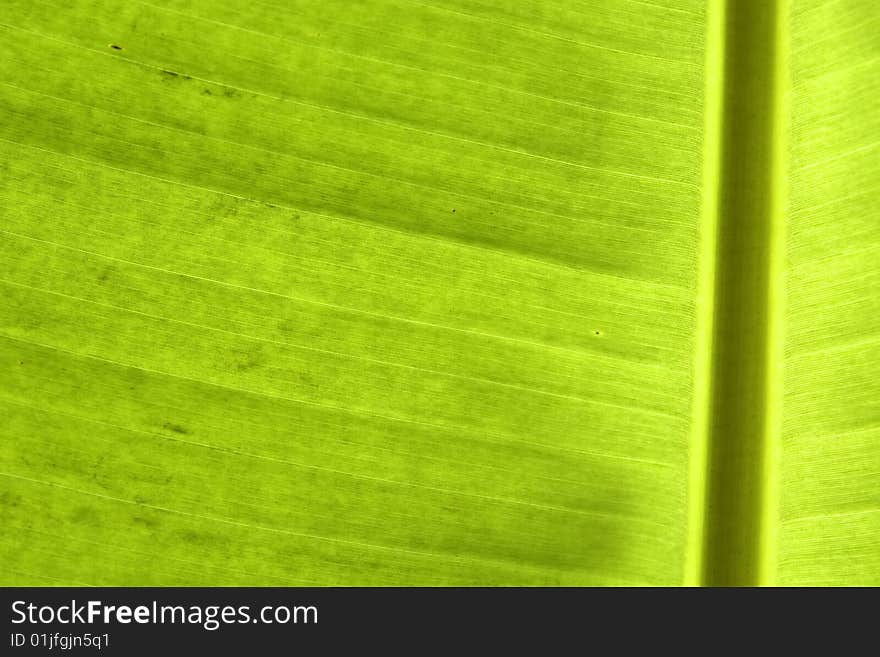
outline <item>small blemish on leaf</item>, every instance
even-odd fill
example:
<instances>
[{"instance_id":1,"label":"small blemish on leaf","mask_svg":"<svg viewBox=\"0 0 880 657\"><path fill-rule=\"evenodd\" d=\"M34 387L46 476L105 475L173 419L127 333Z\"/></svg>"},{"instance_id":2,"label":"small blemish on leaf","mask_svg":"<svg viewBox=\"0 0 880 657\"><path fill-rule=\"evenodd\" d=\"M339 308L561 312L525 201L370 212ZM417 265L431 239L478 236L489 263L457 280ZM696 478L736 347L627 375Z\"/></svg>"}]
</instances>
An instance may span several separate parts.
<instances>
[{"instance_id":1,"label":"small blemish on leaf","mask_svg":"<svg viewBox=\"0 0 880 657\"><path fill-rule=\"evenodd\" d=\"M174 71L163 69L161 71L164 75L172 77L179 77L178 73Z\"/></svg>"},{"instance_id":2,"label":"small blemish on leaf","mask_svg":"<svg viewBox=\"0 0 880 657\"><path fill-rule=\"evenodd\" d=\"M164 428L173 432L186 435L190 433L186 428L180 425L168 422L163 423L163 428Z\"/></svg>"},{"instance_id":3,"label":"small blemish on leaf","mask_svg":"<svg viewBox=\"0 0 880 657\"><path fill-rule=\"evenodd\" d=\"M453 215L455 212L456 214L456 210L454 207L452 210Z\"/></svg>"},{"instance_id":4,"label":"small blemish on leaf","mask_svg":"<svg viewBox=\"0 0 880 657\"><path fill-rule=\"evenodd\" d=\"M123 47L116 44L109 44L109 47L115 50L122 50L123 48Z\"/></svg>"},{"instance_id":5,"label":"small blemish on leaf","mask_svg":"<svg viewBox=\"0 0 880 657\"><path fill-rule=\"evenodd\" d=\"M133 523L142 525L149 528L153 528L157 526L157 521L151 518L144 517L140 516L136 516L132 518Z\"/></svg>"}]
</instances>

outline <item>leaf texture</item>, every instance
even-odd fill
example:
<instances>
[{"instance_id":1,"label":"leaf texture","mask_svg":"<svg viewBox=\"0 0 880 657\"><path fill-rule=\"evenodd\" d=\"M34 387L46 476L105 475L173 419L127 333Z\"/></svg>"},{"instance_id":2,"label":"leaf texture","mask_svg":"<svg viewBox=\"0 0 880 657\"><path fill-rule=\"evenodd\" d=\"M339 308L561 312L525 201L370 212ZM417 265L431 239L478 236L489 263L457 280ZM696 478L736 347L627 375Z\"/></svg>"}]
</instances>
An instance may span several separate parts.
<instances>
[{"instance_id":1,"label":"leaf texture","mask_svg":"<svg viewBox=\"0 0 880 657\"><path fill-rule=\"evenodd\" d=\"M6 585L667 585L699 583L706 516L706 425L718 172L723 2L690 0L501 1L489 0L253 0L6 0L0 23L0 519L0 582ZM785 230L775 267L781 292L773 298L780 359L767 364L780 392L763 477L768 583L880 584L878 324L877 11L872 2L791 0L785 6L785 133L777 135L786 163L771 182L786 192L776 216Z\"/></svg>"},{"instance_id":2,"label":"leaf texture","mask_svg":"<svg viewBox=\"0 0 880 657\"><path fill-rule=\"evenodd\" d=\"M2 25L3 271L3 524L9 529L2 556L5 582L116 584L671 584L682 580L684 570L701 161L704 21L698 1L667 7L643 3L331 2L268 3L100 0L65 3L10 1Z\"/></svg>"},{"instance_id":3,"label":"leaf texture","mask_svg":"<svg viewBox=\"0 0 880 657\"><path fill-rule=\"evenodd\" d=\"M791 103L792 135L789 148L790 214L785 254L787 269L783 372L784 390L781 417L778 583L792 585L880 585L880 379L877 375L880 354L880 208L876 194L880 183L880 87L877 76L880 54L880 13L875 3L839 0L830 3L794 2L791 13Z\"/></svg>"}]
</instances>

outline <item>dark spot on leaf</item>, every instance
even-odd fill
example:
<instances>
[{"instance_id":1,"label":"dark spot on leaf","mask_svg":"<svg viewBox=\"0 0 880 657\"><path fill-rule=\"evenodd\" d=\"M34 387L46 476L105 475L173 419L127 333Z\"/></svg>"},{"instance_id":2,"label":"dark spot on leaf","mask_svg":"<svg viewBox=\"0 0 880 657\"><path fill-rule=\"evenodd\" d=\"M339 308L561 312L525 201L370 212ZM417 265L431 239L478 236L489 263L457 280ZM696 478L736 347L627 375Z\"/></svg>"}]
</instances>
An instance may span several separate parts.
<instances>
[{"instance_id":1,"label":"dark spot on leaf","mask_svg":"<svg viewBox=\"0 0 880 657\"><path fill-rule=\"evenodd\" d=\"M212 91L208 88L204 88L202 92L205 95L213 95Z\"/></svg>"},{"instance_id":2,"label":"dark spot on leaf","mask_svg":"<svg viewBox=\"0 0 880 657\"><path fill-rule=\"evenodd\" d=\"M96 510L92 507L87 505L83 505L75 508L70 514L70 518L73 523L81 525L98 525L100 522L100 516Z\"/></svg>"},{"instance_id":3,"label":"dark spot on leaf","mask_svg":"<svg viewBox=\"0 0 880 657\"><path fill-rule=\"evenodd\" d=\"M239 96L239 95L238 91L234 89L229 87L225 87L223 91L224 96L229 97L234 97Z\"/></svg>"},{"instance_id":4,"label":"dark spot on leaf","mask_svg":"<svg viewBox=\"0 0 880 657\"><path fill-rule=\"evenodd\" d=\"M181 533L181 537L185 542L198 545L207 543L210 539L210 538L203 534L195 531L190 530L186 530Z\"/></svg>"},{"instance_id":5,"label":"dark spot on leaf","mask_svg":"<svg viewBox=\"0 0 880 657\"><path fill-rule=\"evenodd\" d=\"M298 377L302 384L310 388L315 391L319 390L319 385L312 376L306 373L301 373Z\"/></svg>"},{"instance_id":6,"label":"dark spot on leaf","mask_svg":"<svg viewBox=\"0 0 880 657\"><path fill-rule=\"evenodd\" d=\"M170 70L162 69L162 74L172 77L179 77L179 73Z\"/></svg>"},{"instance_id":7,"label":"dark spot on leaf","mask_svg":"<svg viewBox=\"0 0 880 657\"><path fill-rule=\"evenodd\" d=\"M456 213L456 209L454 207L452 210L452 213Z\"/></svg>"},{"instance_id":8,"label":"dark spot on leaf","mask_svg":"<svg viewBox=\"0 0 880 657\"><path fill-rule=\"evenodd\" d=\"M139 516L134 516L132 519L133 523L142 525L148 528L152 528L156 527L158 523L155 519L147 517Z\"/></svg>"},{"instance_id":9,"label":"dark spot on leaf","mask_svg":"<svg viewBox=\"0 0 880 657\"><path fill-rule=\"evenodd\" d=\"M162 427L175 433L187 435L191 432L181 425L180 425L169 422L165 422Z\"/></svg>"},{"instance_id":10,"label":"dark spot on leaf","mask_svg":"<svg viewBox=\"0 0 880 657\"><path fill-rule=\"evenodd\" d=\"M115 50L120 50L124 49L120 46L116 44L110 44L110 47Z\"/></svg>"},{"instance_id":11,"label":"dark spot on leaf","mask_svg":"<svg viewBox=\"0 0 880 657\"><path fill-rule=\"evenodd\" d=\"M14 494L10 492L2 492L0 495L0 507L18 507L23 499L21 495Z\"/></svg>"},{"instance_id":12,"label":"dark spot on leaf","mask_svg":"<svg viewBox=\"0 0 880 657\"><path fill-rule=\"evenodd\" d=\"M250 349L234 350L236 358L234 364L235 370L239 372L248 372L260 366L264 361L261 344L255 347Z\"/></svg>"}]
</instances>

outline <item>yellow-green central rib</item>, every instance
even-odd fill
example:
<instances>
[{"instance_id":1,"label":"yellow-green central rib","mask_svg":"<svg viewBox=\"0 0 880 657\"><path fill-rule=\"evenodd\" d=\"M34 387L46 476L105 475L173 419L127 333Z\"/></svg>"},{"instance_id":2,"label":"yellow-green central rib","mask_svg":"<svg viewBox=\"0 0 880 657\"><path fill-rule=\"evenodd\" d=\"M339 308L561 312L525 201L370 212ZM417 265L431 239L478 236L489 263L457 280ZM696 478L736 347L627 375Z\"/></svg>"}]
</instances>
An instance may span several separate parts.
<instances>
[{"instance_id":1,"label":"yellow-green central rib","mask_svg":"<svg viewBox=\"0 0 880 657\"><path fill-rule=\"evenodd\" d=\"M773 466L776 442L778 324L781 263L778 253L784 221L783 139L784 55L784 0L733 0L726 3L724 18L724 48L718 141L717 222L714 232L714 276L711 351L708 359L710 391L708 402L704 519L701 584L712 586L758 585L772 583L775 494Z\"/></svg>"}]
</instances>

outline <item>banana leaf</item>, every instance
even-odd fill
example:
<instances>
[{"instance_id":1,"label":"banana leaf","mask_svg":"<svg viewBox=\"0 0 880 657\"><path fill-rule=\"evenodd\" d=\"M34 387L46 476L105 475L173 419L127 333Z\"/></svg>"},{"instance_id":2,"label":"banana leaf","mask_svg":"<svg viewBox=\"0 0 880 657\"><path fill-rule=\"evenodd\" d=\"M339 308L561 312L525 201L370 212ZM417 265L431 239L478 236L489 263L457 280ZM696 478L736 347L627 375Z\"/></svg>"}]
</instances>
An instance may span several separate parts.
<instances>
[{"instance_id":1,"label":"banana leaf","mask_svg":"<svg viewBox=\"0 0 880 657\"><path fill-rule=\"evenodd\" d=\"M202 586L273 585L880 585L880 7L872 0L521 0L73 0L3 0L0 23L0 578L2 585Z\"/></svg>"}]
</instances>

